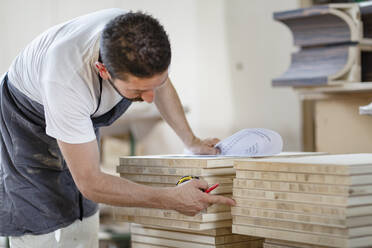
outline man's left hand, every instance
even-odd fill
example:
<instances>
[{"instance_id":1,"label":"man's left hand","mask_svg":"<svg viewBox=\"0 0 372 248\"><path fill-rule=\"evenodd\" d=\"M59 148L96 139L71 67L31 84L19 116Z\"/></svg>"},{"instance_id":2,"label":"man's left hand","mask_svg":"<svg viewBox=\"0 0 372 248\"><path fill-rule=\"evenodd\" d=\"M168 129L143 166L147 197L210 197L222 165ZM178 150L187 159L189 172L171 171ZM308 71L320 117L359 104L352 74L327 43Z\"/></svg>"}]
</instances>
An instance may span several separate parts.
<instances>
[{"instance_id":1,"label":"man's left hand","mask_svg":"<svg viewBox=\"0 0 372 248\"><path fill-rule=\"evenodd\" d=\"M220 153L219 149L214 147L220 140L217 138L210 138L202 140L198 138L195 137L192 142L187 148L188 150L194 154L205 155L216 155Z\"/></svg>"}]
</instances>

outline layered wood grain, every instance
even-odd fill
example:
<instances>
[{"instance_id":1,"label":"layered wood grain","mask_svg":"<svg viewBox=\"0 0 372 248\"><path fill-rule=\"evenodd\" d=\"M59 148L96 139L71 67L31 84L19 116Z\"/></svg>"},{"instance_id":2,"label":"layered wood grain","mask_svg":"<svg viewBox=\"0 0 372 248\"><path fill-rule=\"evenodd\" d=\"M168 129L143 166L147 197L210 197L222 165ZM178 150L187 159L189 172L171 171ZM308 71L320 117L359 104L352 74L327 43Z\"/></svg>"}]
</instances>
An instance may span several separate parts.
<instances>
[{"instance_id":1,"label":"layered wood grain","mask_svg":"<svg viewBox=\"0 0 372 248\"><path fill-rule=\"evenodd\" d=\"M233 233L264 237L273 240L265 242L265 247L364 247L372 244L372 154L346 154L344 155L328 155L286 158L274 158L255 160L236 160L235 165L237 177L234 181L233 195L238 205L232 208L233 224ZM274 242L278 239L282 242Z\"/></svg>"},{"instance_id":2,"label":"layered wood grain","mask_svg":"<svg viewBox=\"0 0 372 248\"><path fill-rule=\"evenodd\" d=\"M210 194L223 195L228 197L232 197L232 184L235 177L235 170L233 167L234 158L219 157L211 156L150 156L134 157L120 157L120 165L116 168L121 177L122 177L138 183L155 187L175 187L179 179L183 176L190 175L197 176L211 184L220 183L219 187L212 191ZM157 226L164 228L175 228L183 230L192 230L196 231L207 230L226 227L231 227L231 210L229 206L221 205L214 205L193 217L189 217L172 210L137 208L122 207L114 209L114 215L117 220L132 222L140 224Z\"/></svg>"},{"instance_id":3,"label":"layered wood grain","mask_svg":"<svg viewBox=\"0 0 372 248\"><path fill-rule=\"evenodd\" d=\"M143 248L147 247L189 248L244 248L261 248L263 244L263 239L249 236L232 234L231 227L223 228L218 228L208 232L204 231L196 231L182 232L175 230L165 229L152 226L148 226L135 224L131 224L131 233L132 247L138 247Z\"/></svg>"}]
</instances>

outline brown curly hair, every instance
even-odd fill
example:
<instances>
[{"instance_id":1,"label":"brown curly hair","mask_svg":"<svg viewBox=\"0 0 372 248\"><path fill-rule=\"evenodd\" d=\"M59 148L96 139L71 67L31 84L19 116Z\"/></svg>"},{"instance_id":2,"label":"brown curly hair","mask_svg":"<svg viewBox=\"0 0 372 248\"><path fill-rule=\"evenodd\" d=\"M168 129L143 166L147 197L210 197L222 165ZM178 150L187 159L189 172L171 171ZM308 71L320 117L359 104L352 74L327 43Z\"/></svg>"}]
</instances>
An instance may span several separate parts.
<instances>
[{"instance_id":1,"label":"brown curly hair","mask_svg":"<svg viewBox=\"0 0 372 248\"><path fill-rule=\"evenodd\" d=\"M163 27L156 19L149 15L141 12L131 12L118 16L106 24L101 36L100 47L100 54L102 61L113 78L125 79L128 73L138 77L150 77L154 75L165 71L169 66L171 59L171 50L168 36Z\"/></svg>"}]
</instances>

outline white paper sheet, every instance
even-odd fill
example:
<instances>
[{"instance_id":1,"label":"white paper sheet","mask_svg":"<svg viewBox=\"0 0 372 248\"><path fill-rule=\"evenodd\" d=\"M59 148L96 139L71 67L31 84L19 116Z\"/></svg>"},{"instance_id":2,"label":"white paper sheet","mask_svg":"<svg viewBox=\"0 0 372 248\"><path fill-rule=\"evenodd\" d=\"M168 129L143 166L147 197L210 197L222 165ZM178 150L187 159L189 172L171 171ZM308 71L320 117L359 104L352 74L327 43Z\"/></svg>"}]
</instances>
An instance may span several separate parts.
<instances>
[{"instance_id":1,"label":"white paper sheet","mask_svg":"<svg viewBox=\"0 0 372 248\"><path fill-rule=\"evenodd\" d=\"M260 128L256 128L252 129L244 129L221 141L215 146L220 149L222 156L235 156L256 157L271 156L282 152L283 142L281 136L276 132L268 129Z\"/></svg>"},{"instance_id":2,"label":"white paper sheet","mask_svg":"<svg viewBox=\"0 0 372 248\"><path fill-rule=\"evenodd\" d=\"M372 115L372 102L369 104L364 106L360 106L359 109L359 114L362 115Z\"/></svg>"}]
</instances>

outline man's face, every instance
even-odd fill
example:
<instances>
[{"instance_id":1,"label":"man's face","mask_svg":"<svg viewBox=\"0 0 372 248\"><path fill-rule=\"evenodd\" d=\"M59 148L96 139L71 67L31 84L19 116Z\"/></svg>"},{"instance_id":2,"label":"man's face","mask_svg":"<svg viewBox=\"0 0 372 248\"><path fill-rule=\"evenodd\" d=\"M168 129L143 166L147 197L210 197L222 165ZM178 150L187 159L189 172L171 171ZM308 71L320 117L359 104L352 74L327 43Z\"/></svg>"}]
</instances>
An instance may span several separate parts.
<instances>
[{"instance_id":1,"label":"man's face","mask_svg":"<svg viewBox=\"0 0 372 248\"><path fill-rule=\"evenodd\" d=\"M113 80L109 79L110 82L119 94L133 101L144 101L148 103L152 103L154 99L155 95L155 91L166 83L168 79L168 72L166 71L155 75L149 78L140 78L132 75L128 75L125 81L118 79Z\"/></svg>"}]
</instances>

